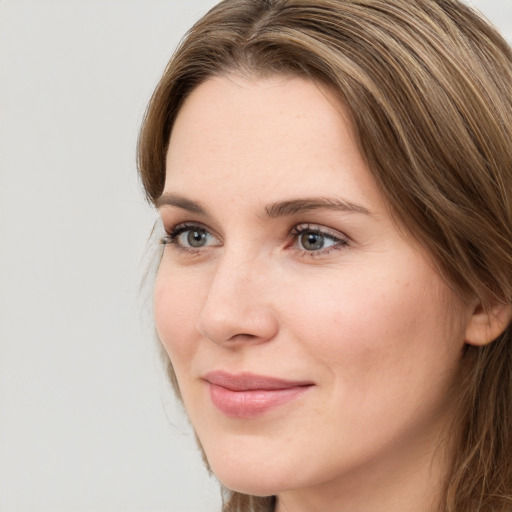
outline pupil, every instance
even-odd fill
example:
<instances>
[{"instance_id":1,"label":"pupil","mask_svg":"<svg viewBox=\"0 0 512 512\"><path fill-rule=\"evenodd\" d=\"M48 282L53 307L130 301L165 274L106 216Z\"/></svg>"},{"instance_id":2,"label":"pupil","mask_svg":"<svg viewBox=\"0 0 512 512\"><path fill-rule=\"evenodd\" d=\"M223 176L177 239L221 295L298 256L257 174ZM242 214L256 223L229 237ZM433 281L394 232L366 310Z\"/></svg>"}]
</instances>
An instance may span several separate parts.
<instances>
[{"instance_id":1,"label":"pupil","mask_svg":"<svg viewBox=\"0 0 512 512\"><path fill-rule=\"evenodd\" d=\"M188 233L187 240L188 244L192 247L201 247L205 244L206 240L206 231L204 230L190 230Z\"/></svg>"},{"instance_id":2,"label":"pupil","mask_svg":"<svg viewBox=\"0 0 512 512\"><path fill-rule=\"evenodd\" d=\"M322 235L314 233L304 233L301 238L301 242L304 248L308 250L318 250L322 248L324 244L324 238Z\"/></svg>"}]
</instances>

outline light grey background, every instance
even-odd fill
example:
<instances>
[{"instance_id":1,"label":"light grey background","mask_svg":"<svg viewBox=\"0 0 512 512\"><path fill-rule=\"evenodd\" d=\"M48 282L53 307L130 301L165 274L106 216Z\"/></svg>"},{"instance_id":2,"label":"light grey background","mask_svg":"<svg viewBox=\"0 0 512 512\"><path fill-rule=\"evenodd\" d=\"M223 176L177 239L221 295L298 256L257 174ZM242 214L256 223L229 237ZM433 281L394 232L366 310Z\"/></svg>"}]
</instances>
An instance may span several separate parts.
<instances>
[{"instance_id":1,"label":"light grey background","mask_svg":"<svg viewBox=\"0 0 512 512\"><path fill-rule=\"evenodd\" d=\"M215 482L204 471L187 422L169 394L152 337L152 323L144 316L150 308L138 299L145 244L155 216L143 200L134 165L135 140L145 105L169 56L183 33L215 0L0 0L0 510L16 512L218 511L220 502ZM474 2L512 39L512 0L482 0Z\"/></svg>"}]
</instances>

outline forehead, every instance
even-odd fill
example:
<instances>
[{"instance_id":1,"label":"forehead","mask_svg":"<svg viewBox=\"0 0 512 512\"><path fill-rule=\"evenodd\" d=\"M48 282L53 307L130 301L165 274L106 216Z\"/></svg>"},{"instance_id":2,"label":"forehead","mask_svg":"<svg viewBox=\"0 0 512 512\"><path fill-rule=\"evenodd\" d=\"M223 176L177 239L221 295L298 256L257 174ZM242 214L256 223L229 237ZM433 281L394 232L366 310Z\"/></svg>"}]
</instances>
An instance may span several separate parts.
<instances>
[{"instance_id":1,"label":"forehead","mask_svg":"<svg viewBox=\"0 0 512 512\"><path fill-rule=\"evenodd\" d=\"M170 142L169 153L171 158L177 147L182 149L193 143L212 144L204 149L211 149L218 153L220 149L226 149L242 141L252 148L262 144L273 146L268 134L280 136L275 145L285 148L284 143L309 141L315 126L324 129L333 128L340 124L340 117L345 114L344 108L326 88L314 82L296 77L274 76L267 78L246 78L232 74L211 78L199 86L189 95L179 112L173 128Z\"/></svg>"},{"instance_id":2,"label":"forehead","mask_svg":"<svg viewBox=\"0 0 512 512\"><path fill-rule=\"evenodd\" d=\"M243 194L265 196L266 202L283 200L283 194L296 197L301 196L339 194L355 202L380 201L380 196L357 145L348 113L342 103L325 87L312 81L295 77L246 78L235 75L212 77L196 88L185 101L175 121L168 150L165 193L204 194L222 192L226 197Z\"/></svg>"}]
</instances>

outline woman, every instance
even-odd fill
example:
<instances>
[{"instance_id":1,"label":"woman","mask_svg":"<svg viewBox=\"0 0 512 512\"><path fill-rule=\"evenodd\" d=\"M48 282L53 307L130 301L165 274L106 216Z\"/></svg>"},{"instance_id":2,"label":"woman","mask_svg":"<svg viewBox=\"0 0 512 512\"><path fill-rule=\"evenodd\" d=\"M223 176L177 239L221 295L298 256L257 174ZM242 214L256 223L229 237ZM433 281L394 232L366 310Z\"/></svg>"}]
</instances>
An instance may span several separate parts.
<instances>
[{"instance_id":1,"label":"woman","mask_svg":"<svg viewBox=\"0 0 512 512\"><path fill-rule=\"evenodd\" d=\"M455 0L223 0L193 27L169 63L149 105L139 141L139 168L148 199L158 208L167 234L155 286L155 316L158 335L169 357L169 376L186 408L209 467L226 488L224 511L497 511L512 510L512 353L510 323L512 315L512 52L502 38L471 9Z\"/></svg>"}]
</instances>

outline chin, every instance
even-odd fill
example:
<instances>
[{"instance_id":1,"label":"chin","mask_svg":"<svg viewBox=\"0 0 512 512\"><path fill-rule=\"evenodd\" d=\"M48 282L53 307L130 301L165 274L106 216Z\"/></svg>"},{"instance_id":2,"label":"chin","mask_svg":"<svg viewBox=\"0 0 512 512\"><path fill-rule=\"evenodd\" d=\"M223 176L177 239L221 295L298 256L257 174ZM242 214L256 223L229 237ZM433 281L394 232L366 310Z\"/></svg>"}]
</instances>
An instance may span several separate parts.
<instances>
[{"instance_id":1,"label":"chin","mask_svg":"<svg viewBox=\"0 0 512 512\"><path fill-rule=\"evenodd\" d=\"M227 478L225 479L218 477L219 480L222 485L232 491L253 496L262 497L272 496L276 495L284 489L277 486L275 482L270 482L260 481L260 476L262 476L265 481L264 475L254 475L254 471L251 471L251 478L235 476L232 478Z\"/></svg>"},{"instance_id":2,"label":"chin","mask_svg":"<svg viewBox=\"0 0 512 512\"><path fill-rule=\"evenodd\" d=\"M287 483L284 481L282 473L277 468L273 468L263 462L235 460L228 456L221 457L221 461L214 458L208 458L209 464L214 474L223 486L233 491L254 496L271 496L281 492L289 486L290 471L285 471Z\"/></svg>"}]
</instances>

